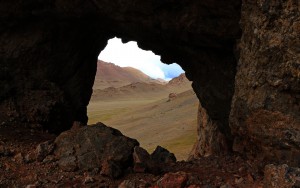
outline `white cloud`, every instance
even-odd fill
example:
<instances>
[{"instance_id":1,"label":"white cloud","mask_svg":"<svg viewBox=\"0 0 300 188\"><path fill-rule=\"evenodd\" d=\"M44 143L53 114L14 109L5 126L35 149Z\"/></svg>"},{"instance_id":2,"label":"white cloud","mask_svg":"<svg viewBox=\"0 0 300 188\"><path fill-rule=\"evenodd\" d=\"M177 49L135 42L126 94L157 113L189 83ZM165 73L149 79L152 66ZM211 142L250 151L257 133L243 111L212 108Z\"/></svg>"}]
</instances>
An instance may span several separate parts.
<instances>
[{"instance_id":1,"label":"white cloud","mask_svg":"<svg viewBox=\"0 0 300 188\"><path fill-rule=\"evenodd\" d=\"M98 58L104 61L113 63L122 67L130 66L140 70L146 74L153 78L160 78L168 80L170 79L170 75L173 75L178 72L178 75L184 71L176 64L169 65L163 64L160 60L160 56L156 55L151 51L145 51L139 48L136 42L133 41L123 44L120 38L114 38L109 40L107 45L105 49L101 52ZM173 74L170 73L172 70Z\"/></svg>"}]
</instances>

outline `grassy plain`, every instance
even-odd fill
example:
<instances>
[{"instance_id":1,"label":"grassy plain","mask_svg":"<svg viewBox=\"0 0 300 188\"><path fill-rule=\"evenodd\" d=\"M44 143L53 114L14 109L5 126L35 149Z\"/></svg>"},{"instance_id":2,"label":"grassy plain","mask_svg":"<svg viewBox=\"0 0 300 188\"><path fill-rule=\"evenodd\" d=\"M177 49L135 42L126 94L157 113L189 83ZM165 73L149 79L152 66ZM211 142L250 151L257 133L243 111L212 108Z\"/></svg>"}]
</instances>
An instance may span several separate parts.
<instances>
[{"instance_id":1,"label":"grassy plain","mask_svg":"<svg viewBox=\"0 0 300 188\"><path fill-rule=\"evenodd\" d=\"M119 100L114 99L102 101L100 100L92 100L88 106L89 124L93 124L97 122L102 122L107 125L120 130L125 135L137 139L140 143L140 145L151 153L156 147L158 145L166 148L175 154L178 160L183 160L187 159L188 155L192 148L197 136L196 117L197 116L198 100L192 89L185 92L178 94L176 99L168 102L166 95L151 97L151 95L145 95L145 97L136 97L126 96Z\"/></svg>"}]
</instances>

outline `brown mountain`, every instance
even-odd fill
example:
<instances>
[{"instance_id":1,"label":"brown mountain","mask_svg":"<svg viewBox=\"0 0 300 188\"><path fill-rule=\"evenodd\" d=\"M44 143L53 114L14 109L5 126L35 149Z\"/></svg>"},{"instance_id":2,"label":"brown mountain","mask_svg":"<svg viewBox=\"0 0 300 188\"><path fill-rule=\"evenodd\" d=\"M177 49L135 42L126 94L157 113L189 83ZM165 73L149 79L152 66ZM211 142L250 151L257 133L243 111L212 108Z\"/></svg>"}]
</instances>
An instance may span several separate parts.
<instances>
[{"instance_id":1,"label":"brown mountain","mask_svg":"<svg viewBox=\"0 0 300 188\"><path fill-rule=\"evenodd\" d=\"M182 74L172 79L167 84L163 84L158 80L153 81L153 79L149 80L146 80L142 82L133 82L125 85L117 86L117 84L124 84L129 81L116 81L110 82L105 84L110 85L115 85L115 86L105 87L104 89L94 89L100 87L95 83L93 94L92 101L103 100L116 100L122 99L122 100L134 98L137 99L143 98L152 99L159 99L167 97L171 93L180 93L191 89L191 83L185 76L185 74ZM130 68L130 71L136 71L136 69ZM137 70L137 73L141 72ZM105 82L101 82L102 83L102 84ZM135 74L133 75L139 75Z\"/></svg>"},{"instance_id":2,"label":"brown mountain","mask_svg":"<svg viewBox=\"0 0 300 188\"><path fill-rule=\"evenodd\" d=\"M170 86L175 86L184 85L188 83L190 83L190 81L186 78L185 73L180 74L178 77L176 77L174 78L169 81L167 85Z\"/></svg>"},{"instance_id":3,"label":"brown mountain","mask_svg":"<svg viewBox=\"0 0 300 188\"><path fill-rule=\"evenodd\" d=\"M108 63L100 60L98 60L97 67L97 73L95 79L94 85L94 89L104 89L110 87L116 87L114 88L120 87L131 84L131 83L142 82L148 83L153 82L161 84L165 84L159 80L153 79L139 70L131 67L121 67L116 65L112 63Z\"/></svg>"}]
</instances>

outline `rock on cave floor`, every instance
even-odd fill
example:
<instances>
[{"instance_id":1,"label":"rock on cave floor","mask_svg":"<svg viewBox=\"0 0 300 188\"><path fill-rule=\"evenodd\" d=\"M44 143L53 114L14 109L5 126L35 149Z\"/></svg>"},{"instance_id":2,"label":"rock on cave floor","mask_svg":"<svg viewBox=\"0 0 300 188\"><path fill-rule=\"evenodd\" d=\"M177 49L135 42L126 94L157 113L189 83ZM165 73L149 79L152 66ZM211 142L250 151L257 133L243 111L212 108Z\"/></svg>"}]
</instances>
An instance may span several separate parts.
<instances>
[{"instance_id":1,"label":"rock on cave floor","mask_svg":"<svg viewBox=\"0 0 300 188\"><path fill-rule=\"evenodd\" d=\"M56 136L45 132L13 126L0 126L0 187L94 187L191 187L262 187L262 183L263 173L256 161L243 159L241 156L233 155L229 155L220 157L214 156L202 158L188 162L184 161L180 161L166 166L161 174L157 175L146 173L133 173L132 168L126 169L124 175L118 179L113 179L101 175L97 170L68 172L63 171L58 167L57 162L50 153L44 160L40 162L33 157L31 155L39 144L49 140L53 140Z\"/></svg>"}]
</instances>

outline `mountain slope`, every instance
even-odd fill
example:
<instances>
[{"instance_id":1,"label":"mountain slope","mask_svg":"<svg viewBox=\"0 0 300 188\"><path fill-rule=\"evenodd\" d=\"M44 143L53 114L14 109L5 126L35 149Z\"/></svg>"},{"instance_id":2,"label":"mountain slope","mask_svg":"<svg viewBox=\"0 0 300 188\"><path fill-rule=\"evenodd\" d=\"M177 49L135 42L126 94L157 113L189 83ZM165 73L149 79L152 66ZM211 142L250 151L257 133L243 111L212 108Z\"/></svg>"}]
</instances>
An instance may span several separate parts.
<instances>
[{"instance_id":1,"label":"mountain slope","mask_svg":"<svg viewBox=\"0 0 300 188\"><path fill-rule=\"evenodd\" d=\"M104 89L94 89L93 94L91 101L96 101L101 100L105 101L120 100L124 100L147 99L157 100L163 98L167 97L171 93L180 93L191 89L191 83L185 76L185 74L182 74L176 77L169 81L169 83L163 85L156 82L136 82L132 83L119 87L108 87ZM121 82L113 82L116 84ZM133 69L129 71L136 71ZM122 82L124 84L126 83Z\"/></svg>"},{"instance_id":2,"label":"mountain slope","mask_svg":"<svg viewBox=\"0 0 300 188\"><path fill-rule=\"evenodd\" d=\"M95 78L94 86L93 89L104 89L110 87L121 87L132 83L139 82L143 82L148 83L152 82L164 84L164 83L157 80L153 79L139 70L131 67L121 67L116 65L112 63L108 63L100 60L98 60L97 65L97 72Z\"/></svg>"}]
</instances>

